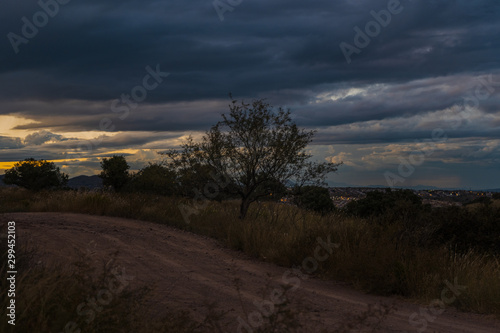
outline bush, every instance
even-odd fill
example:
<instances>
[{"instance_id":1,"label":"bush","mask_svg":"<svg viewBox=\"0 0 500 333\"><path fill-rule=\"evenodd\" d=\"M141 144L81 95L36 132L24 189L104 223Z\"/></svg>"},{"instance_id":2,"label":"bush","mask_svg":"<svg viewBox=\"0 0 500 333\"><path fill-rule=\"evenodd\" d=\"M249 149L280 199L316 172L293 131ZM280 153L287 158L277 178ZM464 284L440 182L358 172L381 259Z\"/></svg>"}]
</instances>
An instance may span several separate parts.
<instances>
[{"instance_id":1,"label":"bush","mask_svg":"<svg viewBox=\"0 0 500 333\"><path fill-rule=\"evenodd\" d=\"M437 229L433 240L439 244L447 244L460 253L465 253L470 250L474 250L489 253L500 254L500 216L500 208L487 205L481 205L470 209L462 207L451 207L436 209L433 213L434 217L431 223L435 224Z\"/></svg>"},{"instance_id":2,"label":"bush","mask_svg":"<svg viewBox=\"0 0 500 333\"><path fill-rule=\"evenodd\" d=\"M298 188L294 189L294 202L301 208L308 210L310 210L324 214L331 212L335 209L333 202L331 199L329 191L327 188L316 186L305 186Z\"/></svg>"},{"instance_id":3,"label":"bush","mask_svg":"<svg viewBox=\"0 0 500 333\"><path fill-rule=\"evenodd\" d=\"M393 191L389 188L385 192L379 191L368 192L365 198L355 201L349 202L346 206L346 213L363 218L391 215L395 218L400 217L400 214L408 215L408 213L413 214L420 212L423 208L422 199L411 190L399 190Z\"/></svg>"}]
</instances>

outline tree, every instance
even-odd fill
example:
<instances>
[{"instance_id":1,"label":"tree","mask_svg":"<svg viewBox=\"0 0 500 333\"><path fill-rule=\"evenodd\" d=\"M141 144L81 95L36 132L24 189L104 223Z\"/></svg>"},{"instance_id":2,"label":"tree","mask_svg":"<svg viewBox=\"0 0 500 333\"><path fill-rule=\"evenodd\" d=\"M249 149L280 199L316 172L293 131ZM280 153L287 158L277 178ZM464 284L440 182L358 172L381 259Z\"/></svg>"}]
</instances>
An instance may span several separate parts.
<instances>
[{"instance_id":1,"label":"tree","mask_svg":"<svg viewBox=\"0 0 500 333\"><path fill-rule=\"evenodd\" d=\"M363 218L370 218L382 224L401 223L405 224L411 222L414 226L418 223L421 223L420 217L427 212L428 206L423 204L421 198L411 190L407 189L392 190L388 187L384 192L376 190L367 193L365 198L355 201L349 202L345 207L345 211L350 214Z\"/></svg>"},{"instance_id":2,"label":"tree","mask_svg":"<svg viewBox=\"0 0 500 333\"><path fill-rule=\"evenodd\" d=\"M51 188L55 188L65 186L68 180L68 175L60 172L59 167L56 167L54 163L43 160L37 160L33 158L29 158L22 161L15 163L13 168L6 171L5 176L3 180L5 184L14 184L28 189L37 191L42 189Z\"/></svg>"},{"instance_id":3,"label":"tree","mask_svg":"<svg viewBox=\"0 0 500 333\"><path fill-rule=\"evenodd\" d=\"M173 195L179 192L176 173L162 165L158 164L150 164L132 176L125 190L135 192L143 192L161 195Z\"/></svg>"},{"instance_id":4,"label":"tree","mask_svg":"<svg viewBox=\"0 0 500 333\"><path fill-rule=\"evenodd\" d=\"M333 211L335 207L331 199L329 191L327 188L318 186L305 186L294 189L294 202L300 207L308 210L312 210L322 214L325 214Z\"/></svg>"},{"instance_id":5,"label":"tree","mask_svg":"<svg viewBox=\"0 0 500 333\"><path fill-rule=\"evenodd\" d=\"M276 111L273 107L262 99L252 101L251 105L233 100L229 107L229 114L222 114L223 119L213 126L203 137L200 142L194 142L191 137L185 143L181 151L172 150L166 153L170 166L179 169L185 169L197 165L209 167L212 171L212 179L224 179L224 189L233 193L241 198L240 211L240 218L244 219L248 211L250 204L260 198L269 196L270 190L266 184L277 183L285 184L292 180L299 184L323 184L327 174L336 171L339 164L325 162L319 163L310 161L311 155L305 152L305 148L312 140L314 132L298 128L292 120L290 111L280 108Z\"/></svg>"},{"instance_id":6,"label":"tree","mask_svg":"<svg viewBox=\"0 0 500 333\"><path fill-rule=\"evenodd\" d=\"M110 159L104 157L100 164L101 164L102 171L98 176L103 179L103 186L111 186L114 190L118 191L122 189L129 180L129 166L124 156L113 155Z\"/></svg>"},{"instance_id":7,"label":"tree","mask_svg":"<svg viewBox=\"0 0 500 333\"><path fill-rule=\"evenodd\" d=\"M275 180L271 180L260 185L258 191L260 192L269 193L269 195L263 198L259 198L259 201L270 201L279 202L282 198L288 194L288 189L284 184L280 182Z\"/></svg>"}]
</instances>

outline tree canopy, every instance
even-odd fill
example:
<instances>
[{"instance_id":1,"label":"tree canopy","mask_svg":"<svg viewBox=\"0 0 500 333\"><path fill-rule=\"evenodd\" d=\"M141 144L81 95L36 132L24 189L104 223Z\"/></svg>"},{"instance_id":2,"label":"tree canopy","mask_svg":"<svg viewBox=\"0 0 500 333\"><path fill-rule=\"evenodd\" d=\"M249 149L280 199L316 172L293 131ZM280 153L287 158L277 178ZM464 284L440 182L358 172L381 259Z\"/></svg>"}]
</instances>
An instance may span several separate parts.
<instances>
[{"instance_id":1,"label":"tree canopy","mask_svg":"<svg viewBox=\"0 0 500 333\"><path fill-rule=\"evenodd\" d=\"M213 179L225 179L224 190L241 197L240 218L245 218L250 204L260 198L268 196L272 190L270 184L286 184L292 182L300 186L305 184L314 185L323 184L327 174L336 171L339 164L325 162L321 163L310 161L312 156L305 151L314 136L314 132L299 128L291 119L291 112L282 108L275 109L263 99L258 99L249 104L242 101L233 100L229 106L229 113L221 115L223 119L209 129L200 141L196 143L191 137L187 140L180 151L172 150L166 153L168 165L182 172L194 167L199 168L203 167L209 169Z\"/></svg>"},{"instance_id":2,"label":"tree canopy","mask_svg":"<svg viewBox=\"0 0 500 333\"><path fill-rule=\"evenodd\" d=\"M125 191L150 193L160 195L174 195L179 193L179 188L176 173L160 164L150 163L150 164L138 171L137 173L130 177L130 180L124 188Z\"/></svg>"},{"instance_id":3,"label":"tree canopy","mask_svg":"<svg viewBox=\"0 0 500 333\"><path fill-rule=\"evenodd\" d=\"M102 171L99 176L103 181L103 186L111 186L114 190L118 191L122 189L126 184L129 180L129 166L124 156L113 155L111 158L103 158L100 164L101 164Z\"/></svg>"},{"instance_id":4,"label":"tree canopy","mask_svg":"<svg viewBox=\"0 0 500 333\"><path fill-rule=\"evenodd\" d=\"M22 161L15 163L13 168L6 171L5 176L3 180L5 184L11 185L11 184L20 186L32 190L36 190L36 191L48 188L55 188L65 186L68 180L68 175L61 172L59 168L53 162L49 162L45 160L37 160L33 158L29 158Z\"/></svg>"},{"instance_id":5,"label":"tree canopy","mask_svg":"<svg viewBox=\"0 0 500 333\"><path fill-rule=\"evenodd\" d=\"M300 207L309 210L315 211L324 214L331 212L335 209L334 204L330 196L329 190L327 188L318 186L304 186L300 188L295 188L293 192L294 198L294 203Z\"/></svg>"}]
</instances>

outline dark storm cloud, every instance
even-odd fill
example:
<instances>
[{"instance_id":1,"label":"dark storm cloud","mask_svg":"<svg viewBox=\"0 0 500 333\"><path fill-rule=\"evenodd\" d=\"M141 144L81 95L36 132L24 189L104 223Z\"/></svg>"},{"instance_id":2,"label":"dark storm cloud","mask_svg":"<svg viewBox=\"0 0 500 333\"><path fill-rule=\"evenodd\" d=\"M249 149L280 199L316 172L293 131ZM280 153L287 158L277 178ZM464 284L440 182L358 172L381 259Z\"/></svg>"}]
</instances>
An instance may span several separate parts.
<instances>
[{"instance_id":1,"label":"dark storm cloud","mask_svg":"<svg viewBox=\"0 0 500 333\"><path fill-rule=\"evenodd\" d=\"M62 137L62 135L58 135L45 130L37 132L27 135L24 141L25 145L41 145L49 141L61 141L68 140Z\"/></svg>"},{"instance_id":2,"label":"dark storm cloud","mask_svg":"<svg viewBox=\"0 0 500 333\"><path fill-rule=\"evenodd\" d=\"M24 159L29 156L39 159L58 160L83 158L93 158L95 159L110 156L109 151L113 151L131 149L150 149L154 150L174 148L167 143L172 139L177 139L180 135L173 133L165 133L143 132L132 135L125 133L113 133L113 135L103 135L97 138L90 140L63 137L46 131L42 131L29 135L23 140L20 138L0 137L0 161L15 161ZM88 143L92 143L92 150L86 149ZM82 147L86 156L82 156L82 150L77 148ZM128 153L122 152L123 155L129 155Z\"/></svg>"},{"instance_id":3,"label":"dark storm cloud","mask_svg":"<svg viewBox=\"0 0 500 333\"><path fill-rule=\"evenodd\" d=\"M61 133L99 130L102 119L109 119L113 127L89 155L96 160L86 162L90 168L106 151L137 147L147 148L165 147L165 141L193 131L205 130L220 119L219 114L227 111L229 91L238 99L266 98L276 106L290 107L299 125L319 129L316 144L346 143L374 143L387 144L429 138L431 130L440 127L449 128L450 115L460 111L466 97L474 93L477 82L492 75L494 82L487 97L480 99L474 114L456 128L446 132L450 138L479 140L477 151L488 148L488 141L498 140L500 131L500 65L500 3L496 0L437 0L419 1L401 0L402 10L357 54L352 54L352 62L348 64L339 46L343 42L354 45L355 27L364 30L366 23L374 19L370 13L387 9L389 0L244 1L231 12L226 12L222 23L210 0L180 1L133 0L83 1L71 0L59 9L27 44L20 44L17 55L7 36L11 32L21 36L24 16L30 21L40 8L36 1L3 2L0 6L0 115L15 115L29 120L16 128L37 131L25 139L0 136L0 160L11 161L30 156L49 159L71 158L72 149L85 140L63 137ZM113 103L143 84L148 65L170 74L124 117L112 109ZM460 158L488 158L465 148Z\"/></svg>"},{"instance_id":4,"label":"dark storm cloud","mask_svg":"<svg viewBox=\"0 0 500 333\"><path fill-rule=\"evenodd\" d=\"M37 159L54 160L68 157L68 155L63 152L58 151L49 149L34 149L31 147L22 147L7 150L1 149L0 152L0 160L5 161L20 161L30 157Z\"/></svg>"},{"instance_id":5,"label":"dark storm cloud","mask_svg":"<svg viewBox=\"0 0 500 333\"><path fill-rule=\"evenodd\" d=\"M401 117L406 118L419 114L424 115L429 112L440 111L455 107L460 109L475 107L486 113L497 114L500 110L498 106L500 102L500 75L474 75L460 74L443 77L422 79L405 83L382 85L378 84L331 88L329 92L324 92L322 98L312 105L297 106L295 114L298 121L307 126L332 126L372 120L381 120Z\"/></svg>"},{"instance_id":6,"label":"dark storm cloud","mask_svg":"<svg viewBox=\"0 0 500 333\"><path fill-rule=\"evenodd\" d=\"M97 131L101 130L101 121L106 118L111 123L106 130L111 132L120 131L168 131L191 130L207 130L207 124L213 124L220 120L220 114L226 111L230 99L226 101L199 101L180 103L158 104L139 104L136 109L130 109L128 113L112 111L112 101L105 102L64 100L57 103L48 101L3 103L9 109L24 117L30 118L33 122L16 126L15 129L37 129L42 126L46 129L54 131L73 132L93 130Z\"/></svg>"},{"instance_id":7,"label":"dark storm cloud","mask_svg":"<svg viewBox=\"0 0 500 333\"><path fill-rule=\"evenodd\" d=\"M222 98L231 90L237 95L253 96L280 89L317 89L317 85L344 82L388 82L496 68L499 43L495 37L500 31L497 23L499 3L495 1L416 1L401 0L404 9L360 55L354 55L353 64L347 65L338 45L342 40L352 44L354 35L353 26L362 26L372 18L368 12L387 8L387 1L276 1L271 3L267 1L244 2L233 11L225 13L225 22L219 21L211 1L109 1L105 4L95 1L78 2L73 0L60 8L59 12L27 45L21 44L19 54L15 54L7 38L1 43L0 82L0 98L72 99L101 100L111 99L136 85L142 78L145 66L160 64L163 70L173 73L166 83L150 95L147 102L154 102ZM18 2L5 4L0 27L5 36L10 31L21 35L21 16L29 17L41 8L34 4L18 6ZM431 54L421 55L416 51L431 47Z\"/></svg>"},{"instance_id":8,"label":"dark storm cloud","mask_svg":"<svg viewBox=\"0 0 500 333\"><path fill-rule=\"evenodd\" d=\"M23 147L23 146L22 142L20 138L14 138L10 137L0 136L0 149L17 149Z\"/></svg>"}]
</instances>

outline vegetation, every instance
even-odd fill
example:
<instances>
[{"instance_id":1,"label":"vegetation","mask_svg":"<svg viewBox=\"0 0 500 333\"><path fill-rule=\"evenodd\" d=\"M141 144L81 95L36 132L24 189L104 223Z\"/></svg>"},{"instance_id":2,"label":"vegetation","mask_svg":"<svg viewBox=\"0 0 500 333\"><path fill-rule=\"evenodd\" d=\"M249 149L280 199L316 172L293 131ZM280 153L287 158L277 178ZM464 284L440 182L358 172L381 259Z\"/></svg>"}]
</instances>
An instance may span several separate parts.
<instances>
[{"instance_id":1,"label":"vegetation","mask_svg":"<svg viewBox=\"0 0 500 333\"><path fill-rule=\"evenodd\" d=\"M131 176L129 182L124 186L124 190L128 192L133 192L148 193L160 195L174 195L180 193L179 185L177 182L177 176L173 171L160 164L149 164L149 165L140 170L135 174Z\"/></svg>"},{"instance_id":2,"label":"vegetation","mask_svg":"<svg viewBox=\"0 0 500 333\"><path fill-rule=\"evenodd\" d=\"M65 186L68 180L68 175L61 173L59 167L56 167L54 163L43 160L37 160L33 158L29 158L22 161L18 162L10 169L5 172L4 183L10 185L17 185L32 190L37 191L49 188L59 188Z\"/></svg>"},{"instance_id":3,"label":"vegetation","mask_svg":"<svg viewBox=\"0 0 500 333\"><path fill-rule=\"evenodd\" d=\"M346 206L346 213L355 216L362 217L371 223L398 228L400 232L400 237L428 248L445 245L454 249L456 253L464 254L472 250L496 255L500 255L500 211L500 206L492 204L491 198L481 197L462 207L458 206L436 208L432 209L429 205L423 205L421 198L409 190L401 190L391 191L390 189L385 192L377 191L369 192L365 198L357 201L351 202Z\"/></svg>"},{"instance_id":4,"label":"vegetation","mask_svg":"<svg viewBox=\"0 0 500 333\"><path fill-rule=\"evenodd\" d=\"M363 218L374 217L387 216L390 212L394 212L396 216L400 213L408 212L413 214L422 209L422 199L411 190L399 190L393 191L388 188L385 192L377 191L368 192L365 198L355 201L350 201L346 208L347 213ZM385 219L384 218L385 223L390 222Z\"/></svg>"},{"instance_id":5,"label":"vegetation","mask_svg":"<svg viewBox=\"0 0 500 333\"><path fill-rule=\"evenodd\" d=\"M463 254L473 249L479 252L500 256L500 207L496 205L483 204L475 207L456 207L436 209L433 213L433 217L432 224L435 230L433 242L439 244L445 243L454 248L455 252Z\"/></svg>"},{"instance_id":6,"label":"vegetation","mask_svg":"<svg viewBox=\"0 0 500 333\"><path fill-rule=\"evenodd\" d=\"M272 192L270 185L278 183L283 184L293 179L297 183L301 185L308 183L322 183L326 175L337 170L338 164L310 162L310 156L304 150L312 140L314 132L298 128L290 116L290 111L279 108L276 112L272 106L261 99L248 104L234 100L230 106L230 113L222 115L223 119L207 131L201 142L195 142L191 139L184 144L182 151L172 151L165 153L170 167L183 173L194 168L205 168L214 179L224 178L224 185L219 180L219 187L241 199L239 218L244 219L251 204L261 198L268 197Z\"/></svg>"},{"instance_id":7,"label":"vegetation","mask_svg":"<svg viewBox=\"0 0 500 333\"><path fill-rule=\"evenodd\" d=\"M491 198L487 197L480 197L466 203L464 203L465 206L479 203L480 204L488 205L492 203L492 202Z\"/></svg>"},{"instance_id":8,"label":"vegetation","mask_svg":"<svg viewBox=\"0 0 500 333\"><path fill-rule=\"evenodd\" d=\"M115 274L114 258L102 263L102 267L95 267L91 258L81 252L80 259L68 265L43 264L39 260L39 252L25 243L16 247L16 259L18 272L17 281L19 287L16 293L16 315L15 326L8 324L7 320L0 321L0 331L5 333L24 332L75 332L107 333L112 332L165 333L189 333L200 332L201 325L192 319L187 311L172 309L164 311L162 317L154 322L148 319L152 315L147 310L147 305L152 289L145 287L132 288L118 284L105 306L97 305L96 310L85 304L91 295L95 295L112 281L116 281ZM5 320L8 312L7 279L0 279L0 314ZM7 267L7 251L2 248L0 270L1 275L6 277Z\"/></svg>"},{"instance_id":9,"label":"vegetation","mask_svg":"<svg viewBox=\"0 0 500 333\"><path fill-rule=\"evenodd\" d=\"M315 249L317 237L331 237L331 242L341 244L327 260L320 264L315 274L323 278L345 281L357 288L374 293L400 295L426 303L440 297L446 281L456 281L468 287L452 305L463 310L500 315L500 280L500 265L497 252L499 241L493 237L498 234L498 211L500 204L496 201L490 205L472 206L433 210L431 215L425 208L415 217L416 225L412 224L412 215L407 213L407 220L397 219L390 211L386 212L392 223L378 223L383 216L362 218L341 212L334 212L323 215L294 206L268 202L262 202L251 207L245 220L239 220L239 202L232 200L219 202L209 201L192 216L190 225L184 223L179 208L180 204L193 204L189 199L133 193L58 191L35 193L17 188L0 189L0 212L17 211L50 211L95 214L147 220L166 224L215 238L228 247L242 251L254 257L288 267L297 265ZM488 246L482 246L481 237L489 240ZM478 222L473 221L474 216L479 216ZM425 218L427 223L418 222Z\"/></svg>"},{"instance_id":10,"label":"vegetation","mask_svg":"<svg viewBox=\"0 0 500 333\"><path fill-rule=\"evenodd\" d=\"M229 114L211 128L198 143L189 138L180 151L169 151L163 164L150 164L131 176L125 157L116 155L101 161L103 183L116 191L53 191L65 184L69 178L52 163L30 159L19 162L5 174L5 182L27 188L0 188L0 212L31 211L69 212L115 216L145 220L161 223L215 238L228 247L242 251L254 257L288 267L297 266L314 250L319 237L341 245L314 272L318 277L345 281L359 289L386 295L399 295L426 303L440 297L448 281L456 281L467 288L451 305L464 310L500 315L500 261L500 197L481 198L461 207L433 208L422 203L421 198L408 190L370 191L365 198L349 203L343 211L334 207L327 189L319 186L327 174L337 170L338 164L310 162L311 155L303 151L313 138L314 132L299 129L291 120L290 112L282 109L275 110L262 99L249 104L232 101ZM28 326L16 327L20 331L46 330L64 324L72 315L70 311L78 305L73 303L96 288L107 277L105 267L97 272L82 261L70 268L33 265L29 249L22 278L26 292L17 301L26 309L18 320ZM115 314L109 321L76 322L86 332L107 332L129 330L140 332L202 332L209 326L216 332L218 326L216 317L208 317L203 328L182 311L169 312L156 328L143 319L148 317L138 309L146 304L148 289L127 290L107 309ZM297 329L301 324L284 304L261 330L268 332ZM284 205L276 202L287 192L285 184L296 183L292 193L295 205ZM185 223L180 208L185 206L194 207L189 225ZM212 200L188 199L207 188ZM0 270L5 273L4 259ZM0 330L8 332L8 328L0 326ZM379 314L387 315L386 309ZM43 298L32 296L42 294Z\"/></svg>"},{"instance_id":11,"label":"vegetation","mask_svg":"<svg viewBox=\"0 0 500 333\"><path fill-rule=\"evenodd\" d=\"M126 185L129 180L129 166L124 156L119 156L115 155L110 158L103 158L100 164L101 164L102 171L99 176L103 181L103 185L112 187L115 191L119 191Z\"/></svg>"},{"instance_id":12,"label":"vegetation","mask_svg":"<svg viewBox=\"0 0 500 333\"><path fill-rule=\"evenodd\" d=\"M87 253L81 252L78 260L69 264L54 264L40 261L40 252L24 242L16 247L18 292L16 292L16 312L15 326L8 324L7 320L0 321L0 332L10 333L19 332L74 332L106 333L113 332L161 333L218 333L227 332L227 321L234 322L234 318L230 318L213 303L206 303L202 320L196 320L190 312L175 304L160 310L151 308L153 288L141 286L135 287L127 281L134 277L127 277L127 271L116 265L115 258L118 254L102 262L100 266L95 266L95 260ZM310 322L312 318L306 315L307 309L303 306L292 306L293 297L289 291L290 286L283 286L285 301L277 306L271 315L263 317L262 325L252 331L256 333L300 332L304 321ZM321 327L321 323L317 323L318 331L329 333L348 333L355 329L378 328L391 310L387 305L374 305L364 312L345 319L338 323L338 327L332 329ZM3 278L0 282L0 316L7 318L9 301L7 280ZM0 254L0 274L6 276L7 268L7 252L5 248ZM271 286L265 286L262 291L262 295L269 295ZM240 284L235 280L235 291L240 294ZM99 298L102 291L108 291L110 296ZM126 278L116 279L116 273L124 273ZM249 314L242 308L246 318ZM110 285L117 289L107 289ZM93 299L95 303L88 303Z\"/></svg>"},{"instance_id":13,"label":"vegetation","mask_svg":"<svg viewBox=\"0 0 500 333\"><path fill-rule=\"evenodd\" d=\"M300 187L296 187L293 192L294 203L300 207L307 210L311 210L322 214L326 214L331 212L335 210L335 207L330 197L330 194L327 188L318 186L304 186Z\"/></svg>"}]
</instances>

